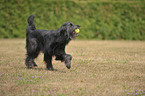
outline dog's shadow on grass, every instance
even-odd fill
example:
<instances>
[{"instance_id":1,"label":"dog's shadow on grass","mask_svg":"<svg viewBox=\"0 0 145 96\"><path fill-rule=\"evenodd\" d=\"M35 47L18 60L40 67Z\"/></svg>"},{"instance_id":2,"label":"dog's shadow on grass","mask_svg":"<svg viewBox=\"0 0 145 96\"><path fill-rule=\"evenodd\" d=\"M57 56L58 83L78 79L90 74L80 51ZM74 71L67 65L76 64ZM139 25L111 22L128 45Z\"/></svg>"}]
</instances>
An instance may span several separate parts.
<instances>
[{"instance_id":1,"label":"dog's shadow on grass","mask_svg":"<svg viewBox=\"0 0 145 96\"><path fill-rule=\"evenodd\" d=\"M26 69L31 70L44 71L48 71L55 72L66 73L66 71L56 69L52 70L45 69L43 68L36 67L32 69L28 69L28 68Z\"/></svg>"},{"instance_id":2,"label":"dog's shadow on grass","mask_svg":"<svg viewBox=\"0 0 145 96\"><path fill-rule=\"evenodd\" d=\"M66 73L66 71L59 70L57 69L52 70L55 72Z\"/></svg>"}]
</instances>

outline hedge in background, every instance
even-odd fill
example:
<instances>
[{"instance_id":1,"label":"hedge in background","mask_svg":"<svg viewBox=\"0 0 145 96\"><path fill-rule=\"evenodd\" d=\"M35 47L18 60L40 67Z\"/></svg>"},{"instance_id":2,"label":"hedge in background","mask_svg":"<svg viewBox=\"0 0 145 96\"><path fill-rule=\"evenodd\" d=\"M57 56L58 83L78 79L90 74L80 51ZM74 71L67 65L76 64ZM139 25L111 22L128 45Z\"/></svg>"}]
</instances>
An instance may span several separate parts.
<instances>
[{"instance_id":1,"label":"hedge in background","mask_svg":"<svg viewBox=\"0 0 145 96\"><path fill-rule=\"evenodd\" d=\"M79 37L81 39L110 39L108 40L116 39L121 40L119 39L132 40L145 40L145 1L143 0L121 0L123 1L117 0L108 0L110 1L105 0L102 2L95 0L70 0L72 1L62 0L0 0L0 38L25 38L25 32L27 25L27 20L28 16L32 14L35 15L35 22L36 28L41 29L46 29L50 30L59 28L62 24L69 21L75 23L73 24L77 24L81 25L81 29Z\"/></svg>"}]
</instances>

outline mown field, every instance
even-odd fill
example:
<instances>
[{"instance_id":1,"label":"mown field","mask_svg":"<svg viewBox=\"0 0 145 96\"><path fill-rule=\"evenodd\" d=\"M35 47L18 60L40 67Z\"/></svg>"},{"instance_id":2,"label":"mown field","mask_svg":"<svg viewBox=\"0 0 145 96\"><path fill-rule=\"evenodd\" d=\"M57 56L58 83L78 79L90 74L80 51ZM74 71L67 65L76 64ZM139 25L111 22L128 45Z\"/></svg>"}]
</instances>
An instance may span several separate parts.
<instances>
[{"instance_id":1,"label":"mown field","mask_svg":"<svg viewBox=\"0 0 145 96\"><path fill-rule=\"evenodd\" d=\"M145 41L98 41L76 40L71 42L66 48L66 52L71 54L73 57L72 63L72 67L69 71L62 62L53 60L53 64L56 71L50 71L46 70L45 64L43 61L43 54L40 54L38 58L35 60L38 65L37 68L31 70L26 68L24 63L25 59L25 39L0 39L0 96L47 96L51 95L54 96L128 96L132 95L141 96L145 95Z\"/></svg>"}]
</instances>

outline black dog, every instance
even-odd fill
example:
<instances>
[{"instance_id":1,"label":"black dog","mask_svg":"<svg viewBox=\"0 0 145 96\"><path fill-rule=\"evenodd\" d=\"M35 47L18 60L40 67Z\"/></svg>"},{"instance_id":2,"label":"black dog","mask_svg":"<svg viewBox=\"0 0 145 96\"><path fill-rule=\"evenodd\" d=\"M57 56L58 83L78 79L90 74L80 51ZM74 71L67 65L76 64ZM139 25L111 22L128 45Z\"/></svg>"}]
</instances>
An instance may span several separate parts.
<instances>
[{"instance_id":1,"label":"black dog","mask_svg":"<svg viewBox=\"0 0 145 96\"><path fill-rule=\"evenodd\" d=\"M26 66L29 68L34 68L32 67L37 66L34 60L36 58L40 52L41 50L44 54L44 61L46 62L46 66L48 70L54 70L52 63L52 56L54 56L57 58L54 60L59 60L63 62L64 61L67 68L70 69L71 67L71 62L72 56L68 54L65 53L65 47L69 42L71 40L78 36L78 32L77 34L75 31L76 28L80 28L80 25L73 25L73 23L69 22L63 24L59 29L55 30L42 30L36 29L34 22L34 15L31 15L28 19L28 25L26 31L27 31L26 36L26 44L27 56L25 62Z\"/></svg>"}]
</instances>

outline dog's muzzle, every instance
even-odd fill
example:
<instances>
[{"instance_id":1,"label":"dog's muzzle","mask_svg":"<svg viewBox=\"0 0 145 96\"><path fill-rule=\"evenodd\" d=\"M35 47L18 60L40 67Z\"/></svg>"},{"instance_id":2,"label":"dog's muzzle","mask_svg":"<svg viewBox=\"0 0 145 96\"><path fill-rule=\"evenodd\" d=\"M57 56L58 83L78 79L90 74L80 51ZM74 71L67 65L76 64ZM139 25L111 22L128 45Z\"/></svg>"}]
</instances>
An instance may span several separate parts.
<instances>
[{"instance_id":1,"label":"dog's muzzle","mask_svg":"<svg viewBox=\"0 0 145 96\"><path fill-rule=\"evenodd\" d=\"M74 31L77 29L80 29L80 25L75 25L73 32L73 38L75 38L79 35L78 32Z\"/></svg>"}]
</instances>

